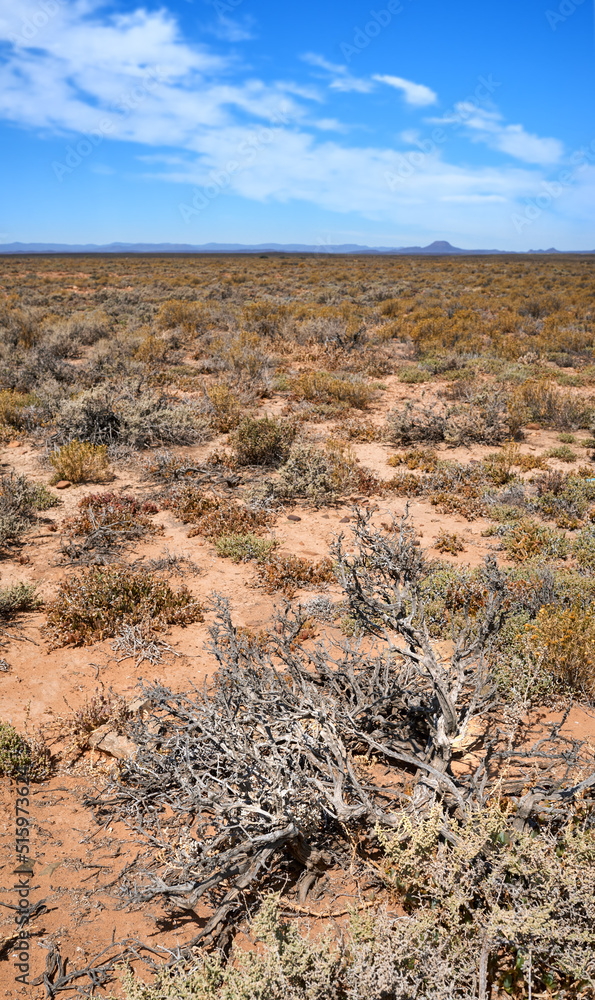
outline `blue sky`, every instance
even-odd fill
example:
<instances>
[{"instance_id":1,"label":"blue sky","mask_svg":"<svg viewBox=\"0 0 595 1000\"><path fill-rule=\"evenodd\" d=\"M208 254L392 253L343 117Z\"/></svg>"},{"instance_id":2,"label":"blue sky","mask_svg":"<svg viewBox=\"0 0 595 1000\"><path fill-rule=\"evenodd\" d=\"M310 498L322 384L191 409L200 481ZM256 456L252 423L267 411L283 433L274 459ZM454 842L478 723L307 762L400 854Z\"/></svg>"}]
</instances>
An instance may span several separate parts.
<instances>
[{"instance_id":1,"label":"blue sky","mask_svg":"<svg viewBox=\"0 0 595 1000\"><path fill-rule=\"evenodd\" d=\"M254 242L355 243L396 247L445 239L464 247L595 249L595 37L593 0L458 0L396 0L286 3L270 0L170 0L164 3L81 0L0 0L0 242Z\"/></svg>"}]
</instances>

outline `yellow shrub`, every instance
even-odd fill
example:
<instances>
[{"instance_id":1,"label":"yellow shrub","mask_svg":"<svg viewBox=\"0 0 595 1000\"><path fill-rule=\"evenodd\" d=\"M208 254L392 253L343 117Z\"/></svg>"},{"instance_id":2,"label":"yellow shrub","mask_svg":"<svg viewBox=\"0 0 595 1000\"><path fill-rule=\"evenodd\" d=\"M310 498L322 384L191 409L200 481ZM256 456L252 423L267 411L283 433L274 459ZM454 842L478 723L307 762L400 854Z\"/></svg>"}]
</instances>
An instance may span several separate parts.
<instances>
[{"instance_id":1,"label":"yellow shrub","mask_svg":"<svg viewBox=\"0 0 595 1000\"><path fill-rule=\"evenodd\" d=\"M544 607L540 609L534 622L526 625L528 645L532 653L540 657L544 670L551 672L556 679L586 692L592 696L595 692L595 610L591 607L584 608L577 605L568 609L559 610L554 607Z\"/></svg>"},{"instance_id":2,"label":"yellow shrub","mask_svg":"<svg viewBox=\"0 0 595 1000\"><path fill-rule=\"evenodd\" d=\"M85 441L73 440L56 451L50 458L50 462L56 471L52 479L53 483L63 480L68 480L74 483L100 481L105 478L109 465L106 445L94 445Z\"/></svg>"}]
</instances>

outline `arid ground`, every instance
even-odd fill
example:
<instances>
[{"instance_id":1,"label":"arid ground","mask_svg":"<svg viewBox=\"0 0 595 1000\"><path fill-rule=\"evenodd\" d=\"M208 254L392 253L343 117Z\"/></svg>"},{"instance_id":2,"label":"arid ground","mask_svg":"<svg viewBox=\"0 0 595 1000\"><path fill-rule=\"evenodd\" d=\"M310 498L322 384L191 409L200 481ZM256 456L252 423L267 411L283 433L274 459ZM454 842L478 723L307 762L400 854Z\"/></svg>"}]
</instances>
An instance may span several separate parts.
<instances>
[{"instance_id":1,"label":"arid ground","mask_svg":"<svg viewBox=\"0 0 595 1000\"><path fill-rule=\"evenodd\" d=\"M73 996L95 984L97 995L172 998L191 967L200 980L191 997L403 997L595 997L595 264L580 256L423 258L268 255L240 256L46 256L0 258L0 996ZM140 992L158 964L179 961L179 983ZM27 885L26 946L15 922L19 885ZM116 967L124 961L141 977L124 985ZM26 827L31 851L26 857L16 835ZM241 956L260 940L249 969ZM205 978L204 956L220 964ZM255 991L266 972L269 993ZM16 981L21 960L29 982Z\"/></svg>"}]
</instances>

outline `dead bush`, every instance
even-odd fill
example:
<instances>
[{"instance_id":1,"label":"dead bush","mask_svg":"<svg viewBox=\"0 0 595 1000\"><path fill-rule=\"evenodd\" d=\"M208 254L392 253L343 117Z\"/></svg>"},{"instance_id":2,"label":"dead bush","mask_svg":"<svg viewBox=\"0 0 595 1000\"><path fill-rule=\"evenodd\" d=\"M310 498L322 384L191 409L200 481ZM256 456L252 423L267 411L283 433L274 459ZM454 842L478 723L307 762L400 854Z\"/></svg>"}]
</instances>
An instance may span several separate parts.
<instances>
[{"instance_id":1,"label":"dead bush","mask_svg":"<svg viewBox=\"0 0 595 1000\"><path fill-rule=\"evenodd\" d=\"M266 416L261 418L243 417L237 427L230 435L229 443L233 450L234 463L241 466L258 465L277 466L287 459L298 429L294 423Z\"/></svg>"}]
</instances>

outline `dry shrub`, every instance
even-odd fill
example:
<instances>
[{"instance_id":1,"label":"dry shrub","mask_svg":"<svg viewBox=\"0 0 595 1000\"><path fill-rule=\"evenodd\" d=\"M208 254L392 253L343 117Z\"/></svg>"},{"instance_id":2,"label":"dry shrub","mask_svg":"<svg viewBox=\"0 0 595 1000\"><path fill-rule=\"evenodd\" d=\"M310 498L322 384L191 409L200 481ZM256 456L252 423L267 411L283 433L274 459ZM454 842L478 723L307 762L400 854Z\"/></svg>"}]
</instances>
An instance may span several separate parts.
<instances>
[{"instance_id":1,"label":"dry shrub","mask_svg":"<svg viewBox=\"0 0 595 1000\"><path fill-rule=\"evenodd\" d=\"M341 404L358 409L366 409L376 394L374 387L358 378L342 377L322 371L309 371L302 373L289 381L290 390L294 398L320 404Z\"/></svg>"},{"instance_id":2,"label":"dry shrub","mask_svg":"<svg viewBox=\"0 0 595 1000\"><path fill-rule=\"evenodd\" d=\"M163 338L150 334L142 340L135 352L135 357L139 360L149 364L154 363L161 363L166 359L170 346Z\"/></svg>"},{"instance_id":3,"label":"dry shrub","mask_svg":"<svg viewBox=\"0 0 595 1000\"><path fill-rule=\"evenodd\" d=\"M435 548L442 553L449 553L453 555L457 555L461 552L465 551L464 543L461 537L456 533L451 533L447 532L442 528L434 544Z\"/></svg>"},{"instance_id":4,"label":"dry shrub","mask_svg":"<svg viewBox=\"0 0 595 1000\"><path fill-rule=\"evenodd\" d=\"M529 422L538 422L544 426L559 430L573 430L590 427L593 416L593 406L575 394L561 391L551 384L533 380L529 380L511 392L508 402L508 410L510 419L521 426Z\"/></svg>"},{"instance_id":5,"label":"dry shrub","mask_svg":"<svg viewBox=\"0 0 595 1000\"><path fill-rule=\"evenodd\" d=\"M408 402L403 408L396 408L387 415L386 429L388 439L396 445L405 446L412 444L444 442L452 446L476 443L499 444L511 435L510 423L508 419L505 394L492 390L484 390L479 393L469 394L464 401L449 407L442 404L434 404L423 407Z\"/></svg>"},{"instance_id":6,"label":"dry shrub","mask_svg":"<svg viewBox=\"0 0 595 1000\"><path fill-rule=\"evenodd\" d=\"M271 524L272 516L264 510L253 510L231 501L214 497L205 497L200 488L190 483L183 483L173 487L165 504L184 522L194 524L189 536L201 535L213 541L225 535L260 533Z\"/></svg>"},{"instance_id":7,"label":"dry shrub","mask_svg":"<svg viewBox=\"0 0 595 1000\"><path fill-rule=\"evenodd\" d=\"M43 485L30 482L24 475L7 475L0 477L0 546L19 541L30 526L36 519L38 511L45 510L57 505L60 501Z\"/></svg>"},{"instance_id":8,"label":"dry shrub","mask_svg":"<svg viewBox=\"0 0 595 1000\"><path fill-rule=\"evenodd\" d=\"M51 481L53 483L66 480L76 483L99 481L105 479L109 471L109 464L107 452L107 445L94 445L87 441L80 441L76 439L62 446L49 456L49 460L55 471Z\"/></svg>"},{"instance_id":9,"label":"dry shrub","mask_svg":"<svg viewBox=\"0 0 595 1000\"><path fill-rule=\"evenodd\" d=\"M204 303L193 301L170 299L163 303L160 308L157 317L158 326L162 329L167 330L179 328L188 334L199 334L213 326L210 311Z\"/></svg>"},{"instance_id":10,"label":"dry shrub","mask_svg":"<svg viewBox=\"0 0 595 1000\"><path fill-rule=\"evenodd\" d=\"M184 625L203 620L202 606L184 587L175 593L166 581L156 579L150 572L123 567L93 568L62 582L55 600L49 607L45 630L51 640L53 649L67 644L87 645L116 635L120 626L148 623L154 631L163 631L170 625Z\"/></svg>"},{"instance_id":11,"label":"dry shrub","mask_svg":"<svg viewBox=\"0 0 595 1000\"><path fill-rule=\"evenodd\" d=\"M569 553L569 543L565 535L525 517L508 529L503 538L503 545L509 557L516 562L522 562L539 557L544 558L563 558Z\"/></svg>"},{"instance_id":12,"label":"dry shrub","mask_svg":"<svg viewBox=\"0 0 595 1000\"><path fill-rule=\"evenodd\" d=\"M333 561L328 557L316 562L293 555L274 553L263 562L258 565L257 570L260 581L267 593L282 591L288 599L294 596L296 589L303 587L319 586L336 580Z\"/></svg>"},{"instance_id":13,"label":"dry shrub","mask_svg":"<svg viewBox=\"0 0 595 1000\"><path fill-rule=\"evenodd\" d=\"M349 441L355 441L363 443L369 443L381 439L381 429L376 426L372 421L363 419L360 417L350 417L342 421L337 427L337 433Z\"/></svg>"},{"instance_id":14,"label":"dry shrub","mask_svg":"<svg viewBox=\"0 0 595 1000\"><path fill-rule=\"evenodd\" d=\"M264 562L269 558L272 552L278 545L277 540L260 538L253 533L235 533L220 536L215 539L215 545L218 555L225 558L229 558L235 563L251 561Z\"/></svg>"},{"instance_id":15,"label":"dry shrub","mask_svg":"<svg viewBox=\"0 0 595 1000\"><path fill-rule=\"evenodd\" d=\"M392 467L398 467L405 464L409 470L418 469L424 472L430 472L436 469L440 464L440 460L435 450L417 448L398 453L389 457L387 464Z\"/></svg>"},{"instance_id":16,"label":"dry shrub","mask_svg":"<svg viewBox=\"0 0 595 1000\"><path fill-rule=\"evenodd\" d=\"M526 626L527 632L526 637L529 647L533 654L539 658L542 669L553 676L556 680L591 697L595 694L595 611L592 606L575 605L565 609L554 606L541 608L534 621Z\"/></svg>"},{"instance_id":17,"label":"dry shrub","mask_svg":"<svg viewBox=\"0 0 595 1000\"><path fill-rule=\"evenodd\" d=\"M298 429L294 423L266 416L261 418L244 417L230 436L229 443L233 450L234 463L241 466L254 465L276 466L287 459Z\"/></svg>"},{"instance_id":18,"label":"dry shrub","mask_svg":"<svg viewBox=\"0 0 595 1000\"><path fill-rule=\"evenodd\" d=\"M378 482L370 472L359 467L353 455L344 443L330 438L324 450L308 444L294 445L287 461L280 469L278 481L270 484L274 496L283 499L305 499L317 504L322 503L331 503L350 492L357 491L369 493L378 488Z\"/></svg>"},{"instance_id":19,"label":"dry shrub","mask_svg":"<svg viewBox=\"0 0 595 1000\"><path fill-rule=\"evenodd\" d=\"M0 588L0 619L4 619L9 618L16 614L37 610L41 606L41 602L36 593L36 585L23 582L10 585L6 588Z\"/></svg>"},{"instance_id":20,"label":"dry shrub","mask_svg":"<svg viewBox=\"0 0 595 1000\"><path fill-rule=\"evenodd\" d=\"M104 561L126 540L138 539L148 532L159 532L163 530L160 526L153 523L150 516L159 510L153 503L141 503L131 496L105 493L88 495L79 502L79 513L67 521L65 525L71 535L70 544L62 544L63 553L73 561L88 561L93 550L95 550L94 561L99 564ZM73 540L78 537L84 537L82 545Z\"/></svg>"},{"instance_id":21,"label":"dry shrub","mask_svg":"<svg viewBox=\"0 0 595 1000\"><path fill-rule=\"evenodd\" d=\"M243 315L247 329L256 333L263 337L268 337L272 339L279 336L283 330L289 311L288 307L284 304L271 301L258 301L251 302L244 306Z\"/></svg>"},{"instance_id":22,"label":"dry shrub","mask_svg":"<svg viewBox=\"0 0 595 1000\"><path fill-rule=\"evenodd\" d=\"M27 393L20 393L13 390L0 390L0 432L5 439L14 436L14 432L24 431L28 426L28 414L38 401L37 397L33 394Z\"/></svg>"},{"instance_id":23,"label":"dry shrub","mask_svg":"<svg viewBox=\"0 0 595 1000\"><path fill-rule=\"evenodd\" d=\"M242 417L242 404L238 395L225 382L219 382L206 387L205 392L207 403L208 414L212 424L216 430L222 433L227 433L237 427Z\"/></svg>"}]
</instances>

